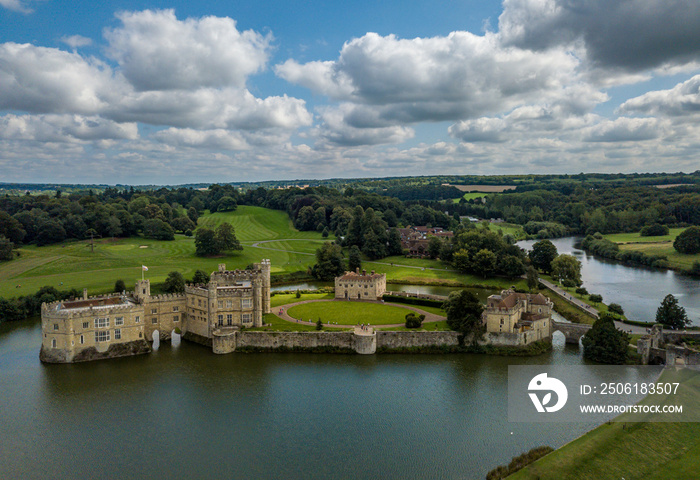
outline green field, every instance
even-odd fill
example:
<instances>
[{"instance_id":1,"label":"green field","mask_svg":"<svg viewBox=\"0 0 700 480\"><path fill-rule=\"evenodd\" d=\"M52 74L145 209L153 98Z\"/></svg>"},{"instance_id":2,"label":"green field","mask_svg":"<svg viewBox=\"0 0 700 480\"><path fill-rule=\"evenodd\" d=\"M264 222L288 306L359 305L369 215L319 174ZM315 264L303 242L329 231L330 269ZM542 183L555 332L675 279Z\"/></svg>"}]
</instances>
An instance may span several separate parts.
<instances>
[{"instance_id":1,"label":"green field","mask_svg":"<svg viewBox=\"0 0 700 480\"><path fill-rule=\"evenodd\" d=\"M674 249L672 244L676 237L685 229L683 228L673 228L669 230L669 234L664 236L646 237L640 236L639 232L631 233L612 234L603 236L607 239L618 244L621 251L639 251L649 255L662 255L667 257L670 264L671 268L678 270L687 269L691 267L693 263L700 260L700 254L691 255L681 254Z\"/></svg>"},{"instance_id":2,"label":"green field","mask_svg":"<svg viewBox=\"0 0 700 480\"><path fill-rule=\"evenodd\" d=\"M129 287L141 276L141 265L149 266L145 276L155 282L162 282L170 271L177 270L190 279L196 269L201 269L207 272L216 270L218 263L226 263L228 268L242 268L263 258L271 259L273 273L304 271L315 262L314 255L291 253L290 249L302 252L314 251L325 241L318 232L300 232L294 229L286 213L259 207L240 206L236 212L219 213L201 216L200 225L214 226L223 221L228 221L235 225L237 237L242 241L244 251L215 258L204 258L195 256L194 238L177 234L174 241L158 241L135 237L124 239L102 239L96 242L95 251L91 252L87 241L71 241L43 247L26 246L19 249L20 258L0 264L0 298L35 293L40 287L50 285L63 290L88 287L90 295L111 291L117 279L123 279ZM277 239L300 239L295 241L273 243L275 250L252 247L253 242Z\"/></svg>"},{"instance_id":3,"label":"green field","mask_svg":"<svg viewBox=\"0 0 700 480\"><path fill-rule=\"evenodd\" d=\"M489 223L488 226L493 231L499 231L503 234L509 234L513 236L516 240L521 240L525 239L527 235L521 225L506 223Z\"/></svg>"},{"instance_id":4,"label":"green field","mask_svg":"<svg viewBox=\"0 0 700 480\"><path fill-rule=\"evenodd\" d=\"M466 200L472 200L478 198L482 198L489 194L488 193L480 192L469 192L464 194L461 198L457 198L453 200L455 204L456 203L457 203L463 198Z\"/></svg>"},{"instance_id":5,"label":"green field","mask_svg":"<svg viewBox=\"0 0 700 480\"><path fill-rule=\"evenodd\" d=\"M565 480L569 479L586 480L610 479L643 480L696 479L700 470L700 422L672 423L656 422L634 423L613 422L609 424L604 424L507 478L511 480ZM687 395L657 399L648 397L640 403L677 404L696 408L700 401L700 383L696 375L688 382L693 388L687 389Z\"/></svg>"},{"instance_id":6,"label":"green field","mask_svg":"<svg viewBox=\"0 0 700 480\"><path fill-rule=\"evenodd\" d=\"M386 304L361 302L317 302L299 305L290 308L287 313L294 318L309 321L316 321L320 318L324 323L331 322L341 325L355 325L359 324L382 325L401 324L405 322L405 316L412 311L398 306Z\"/></svg>"}]
</instances>

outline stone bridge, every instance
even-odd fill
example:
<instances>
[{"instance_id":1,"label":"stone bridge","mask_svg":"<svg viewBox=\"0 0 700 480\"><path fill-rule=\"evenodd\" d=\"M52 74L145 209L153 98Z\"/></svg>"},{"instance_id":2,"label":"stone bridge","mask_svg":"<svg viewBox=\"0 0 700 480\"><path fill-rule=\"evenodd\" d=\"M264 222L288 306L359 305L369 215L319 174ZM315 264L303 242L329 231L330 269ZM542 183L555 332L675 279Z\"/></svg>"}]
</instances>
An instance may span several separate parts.
<instances>
[{"instance_id":1,"label":"stone bridge","mask_svg":"<svg viewBox=\"0 0 700 480\"><path fill-rule=\"evenodd\" d=\"M591 328L591 325L586 324L568 323L552 321L552 333L559 331L564 334L566 343L577 344L579 343L581 337L585 335Z\"/></svg>"}]
</instances>

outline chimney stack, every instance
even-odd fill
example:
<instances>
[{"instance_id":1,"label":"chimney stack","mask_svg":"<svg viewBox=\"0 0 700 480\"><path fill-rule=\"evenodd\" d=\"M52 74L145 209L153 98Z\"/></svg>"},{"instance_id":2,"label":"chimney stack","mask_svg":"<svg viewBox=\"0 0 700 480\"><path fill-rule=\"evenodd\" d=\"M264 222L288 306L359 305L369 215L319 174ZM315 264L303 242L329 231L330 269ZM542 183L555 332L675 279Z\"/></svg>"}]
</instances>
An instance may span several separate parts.
<instances>
[{"instance_id":1,"label":"chimney stack","mask_svg":"<svg viewBox=\"0 0 700 480\"><path fill-rule=\"evenodd\" d=\"M371 273L371 275L374 275L375 274L375 270L372 270Z\"/></svg>"},{"instance_id":2,"label":"chimney stack","mask_svg":"<svg viewBox=\"0 0 700 480\"><path fill-rule=\"evenodd\" d=\"M366 275L366 271L364 268L362 271L362 275L365 276Z\"/></svg>"},{"instance_id":3,"label":"chimney stack","mask_svg":"<svg viewBox=\"0 0 700 480\"><path fill-rule=\"evenodd\" d=\"M89 289L85 288L83 290L83 300L87 300L88 298L88 290Z\"/></svg>"},{"instance_id":4,"label":"chimney stack","mask_svg":"<svg viewBox=\"0 0 700 480\"><path fill-rule=\"evenodd\" d=\"M356 272L354 273L359 274L360 272L360 268L358 267L356 267Z\"/></svg>"}]
</instances>

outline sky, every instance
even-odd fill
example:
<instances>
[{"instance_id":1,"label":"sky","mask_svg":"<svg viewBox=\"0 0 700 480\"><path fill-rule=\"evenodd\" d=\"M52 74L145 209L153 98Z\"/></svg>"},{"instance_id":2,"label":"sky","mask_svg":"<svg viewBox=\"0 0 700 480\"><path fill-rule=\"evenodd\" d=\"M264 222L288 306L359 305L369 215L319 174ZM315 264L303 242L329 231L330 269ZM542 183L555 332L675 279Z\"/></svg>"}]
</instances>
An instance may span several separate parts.
<instances>
[{"instance_id":1,"label":"sky","mask_svg":"<svg viewBox=\"0 0 700 480\"><path fill-rule=\"evenodd\" d=\"M172 1L0 0L0 182L143 184L169 184L422 175L611 172L692 172L700 166L700 4L695 0L468 0L457 1L363 0L354 2L241 0L196 2Z\"/></svg>"}]
</instances>

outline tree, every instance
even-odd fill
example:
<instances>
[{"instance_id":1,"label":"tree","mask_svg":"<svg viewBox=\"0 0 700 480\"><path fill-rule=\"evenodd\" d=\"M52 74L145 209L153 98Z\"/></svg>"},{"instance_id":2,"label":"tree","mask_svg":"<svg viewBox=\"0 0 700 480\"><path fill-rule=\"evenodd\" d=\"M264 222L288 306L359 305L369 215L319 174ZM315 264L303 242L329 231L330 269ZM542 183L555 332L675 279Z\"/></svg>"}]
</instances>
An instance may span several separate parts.
<instances>
[{"instance_id":1,"label":"tree","mask_svg":"<svg viewBox=\"0 0 700 480\"><path fill-rule=\"evenodd\" d=\"M433 259L439 258L440 254L440 250L442 250L442 241L437 237L430 237L430 240L428 240L428 256Z\"/></svg>"},{"instance_id":2,"label":"tree","mask_svg":"<svg viewBox=\"0 0 700 480\"><path fill-rule=\"evenodd\" d=\"M527 285L530 291L534 290L538 287L539 283L539 279L538 274L535 268L531 265L526 268Z\"/></svg>"},{"instance_id":3,"label":"tree","mask_svg":"<svg viewBox=\"0 0 700 480\"><path fill-rule=\"evenodd\" d=\"M315 327L317 331L319 331L323 330L323 324L321 319L319 318L316 323L316 327Z\"/></svg>"},{"instance_id":4,"label":"tree","mask_svg":"<svg viewBox=\"0 0 700 480\"><path fill-rule=\"evenodd\" d=\"M4 236L0 235L0 260L12 260L14 256L13 252L14 244L8 239Z\"/></svg>"},{"instance_id":5,"label":"tree","mask_svg":"<svg viewBox=\"0 0 700 480\"><path fill-rule=\"evenodd\" d=\"M447 314L447 324L451 329L462 333L467 337L471 336L474 343L483 333L485 329L482 323L481 317L484 307L474 293L466 290L450 292L448 299L444 302L443 307Z\"/></svg>"},{"instance_id":6,"label":"tree","mask_svg":"<svg viewBox=\"0 0 700 480\"><path fill-rule=\"evenodd\" d=\"M396 228L392 228L389 232L388 236L387 255L391 256L402 255L403 253L403 249L401 243L400 234Z\"/></svg>"},{"instance_id":7,"label":"tree","mask_svg":"<svg viewBox=\"0 0 700 480\"><path fill-rule=\"evenodd\" d=\"M582 339L584 351L583 353L585 358L601 363L622 365L626 363L628 353L629 335L617 329L614 323L614 318L606 312L604 312Z\"/></svg>"},{"instance_id":8,"label":"tree","mask_svg":"<svg viewBox=\"0 0 700 480\"><path fill-rule=\"evenodd\" d=\"M362 267L361 258L361 253L359 248L355 244L349 249L348 264L348 271L356 271Z\"/></svg>"},{"instance_id":9,"label":"tree","mask_svg":"<svg viewBox=\"0 0 700 480\"><path fill-rule=\"evenodd\" d=\"M700 227L696 226L691 226L679 234L674 241L673 244L674 249L680 253L687 254L695 254L700 253Z\"/></svg>"},{"instance_id":10,"label":"tree","mask_svg":"<svg viewBox=\"0 0 700 480\"><path fill-rule=\"evenodd\" d=\"M215 234L215 241L217 250L217 253L234 250L239 251L244 249L236 237L234 228L232 227L230 223L224 222L217 227Z\"/></svg>"},{"instance_id":11,"label":"tree","mask_svg":"<svg viewBox=\"0 0 700 480\"><path fill-rule=\"evenodd\" d=\"M588 299L594 303L600 303L604 300L603 299L602 295L596 294L590 294Z\"/></svg>"},{"instance_id":12,"label":"tree","mask_svg":"<svg viewBox=\"0 0 700 480\"><path fill-rule=\"evenodd\" d=\"M660 306L657 310L656 317L656 322L668 327L675 329L680 329L684 328L691 323L684 308L678 304L678 302L674 295L668 294L662 301Z\"/></svg>"},{"instance_id":13,"label":"tree","mask_svg":"<svg viewBox=\"0 0 700 480\"><path fill-rule=\"evenodd\" d=\"M195 284L207 284L209 281L209 275L208 275L202 270L197 269L199 270L196 270L193 276L192 283Z\"/></svg>"},{"instance_id":14,"label":"tree","mask_svg":"<svg viewBox=\"0 0 700 480\"><path fill-rule=\"evenodd\" d=\"M364 239L362 248L362 252L368 257L372 260L382 258L386 256L386 251L385 242L382 241L372 229L369 229L364 235Z\"/></svg>"},{"instance_id":15,"label":"tree","mask_svg":"<svg viewBox=\"0 0 700 480\"><path fill-rule=\"evenodd\" d=\"M215 236L215 232L213 230L203 227L197 229L195 236L196 255L203 256L214 255L218 253L218 248Z\"/></svg>"},{"instance_id":16,"label":"tree","mask_svg":"<svg viewBox=\"0 0 700 480\"><path fill-rule=\"evenodd\" d=\"M235 211L237 208L237 202L230 196L224 196L217 202L217 211L220 212Z\"/></svg>"},{"instance_id":17,"label":"tree","mask_svg":"<svg viewBox=\"0 0 700 480\"><path fill-rule=\"evenodd\" d=\"M329 233L328 227L324 227L322 231L322 238L327 238L329 236L330 232Z\"/></svg>"},{"instance_id":18,"label":"tree","mask_svg":"<svg viewBox=\"0 0 700 480\"><path fill-rule=\"evenodd\" d=\"M316 251L316 258L317 262L312 268L312 274L316 279L324 281L332 281L336 277L342 275L345 271L341 247L326 241L323 246Z\"/></svg>"},{"instance_id":19,"label":"tree","mask_svg":"<svg viewBox=\"0 0 700 480\"><path fill-rule=\"evenodd\" d=\"M194 230L196 227L195 223L187 216L182 216L176 218L172 220L171 225L175 230L183 233L189 230Z\"/></svg>"},{"instance_id":20,"label":"tree","mask_svg":"<svg viewBox=\"0 0 700 480\"><path fill-rule=\"evenodd\" d=\"M548 273L552 271L551 263L557 256L557 250L550 240L541 240L533 244L532 249L528 255L533 265L538 269Z\"/></svg>"},{"instance_id":21,"label":"tree","mask_svg":"<svg viewBox=\"0 0 700 480\"><path fill-rule=\"evenodd\" d=\"M412 312L405 315L405 328L420 328L425 318L425 314L418 314Z\"/></svg>"},{"instance_id":22,"label":"tree","mask_svg":"<svg viewBox=\"0 0 700 480\"><path fill-rule=\"evenodd\" d=\"M174 240L174 231L170 225L158 218L146 220L143 224L143 233L146 238L150 238L158 240Z\"/></svg>"},{"instance_id":23,"label":"tree","mask_svg":"<svg viewBox=\"0 0 700 480\"><path fill-rule=\"evenodd\" d=\"M581 277L581 262L572 255L565 254L561 254L551 261L551 267L552 277L557 279L561 282L567 282L572 283L576 286L580 286L582 284Z\"/></svg>"},{"instance_id":24,"label":"tree","mask_svg":"<svg viewBox=\"0 0 700 480\"><path fill-rule=\"evenodd\" d=\"M116 293L120 293L125 291L126 290L126 286L124 281L121 279L120 279L115 282L114 292Z\"/></svg>"},{"instance_id":25,"label":"tree","mask_svg":"<svg viewBox=\"0 0 700 480\"><path fill-rule=\"evenodd\" d=\"M185 281L183 276L180 272L176 271L171 271L168 275L164 283L164 290L169 293L179 293L184 292L185 288Z\"/></svg>"},{"instance_id":26,"label":"tree","mask_svg":"<svg viewBox=\"0 0 700 480\"><path fill-rule=\"evenodd\" d=\"M514 278L522 276L525 272L525 268L523 263L521 259L513 255L505 255L500 258L497 264L497 269L500 273L509 277Z\"/></svg>"},{"instance_id":27,"label":"tree","mask_svg":"<svg viewBox=\"0 0 700 480\"><path fill-rule=\"evenodd\" d=\"M38 246L61 242L66 239L66 233L61 223L54 219L50 219L39 226L37 233L36 240Z\"/></svg>"},{"instance_id":28,"label":"tree","mask_svg":"<svg viewBox=\"0 0 700 480\"><path fill-rule=\"evenodd\" d=\"M474 272L480 275L485 278L492 274L495 271L497 259L496 254L487 249L483 249L478 251L474 257L473 264L473 268Z\"/></svg>"}]
</instances>

